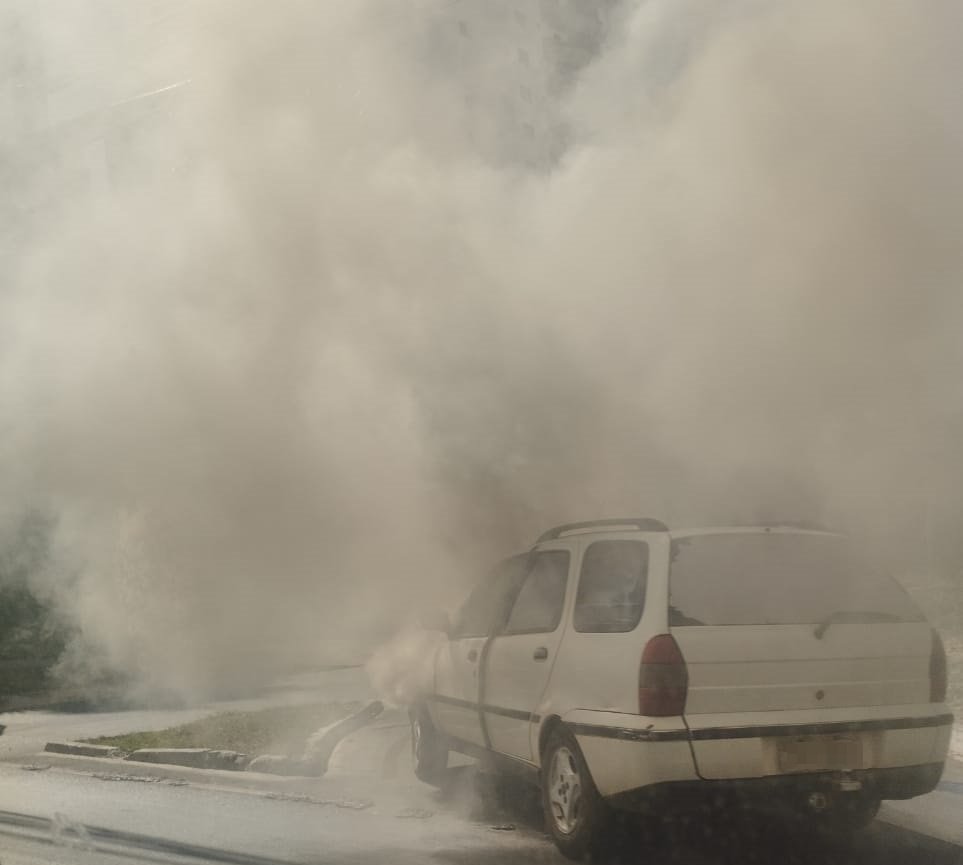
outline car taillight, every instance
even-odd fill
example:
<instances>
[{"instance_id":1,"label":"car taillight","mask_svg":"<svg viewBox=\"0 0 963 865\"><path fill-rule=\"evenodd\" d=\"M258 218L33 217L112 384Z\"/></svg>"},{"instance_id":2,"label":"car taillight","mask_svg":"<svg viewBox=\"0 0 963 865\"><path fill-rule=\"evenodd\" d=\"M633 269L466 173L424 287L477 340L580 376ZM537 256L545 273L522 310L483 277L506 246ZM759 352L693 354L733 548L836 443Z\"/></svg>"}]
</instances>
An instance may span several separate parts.
<instances>
[{"instance_id":1,"label":"car taillight","mask_svg":"<svg viewBox=\"0 0 963 865\"><path fill-rule=\"evenodd\" d=\"M685 662L677 643L670 634L662 634L654 637L648 641L642 655L639 673L639 711L641 715L662 717L683 715L685 707L688 683L688 674Z\"/></svg>"},{"instance_id":2,"label":"car taillight","mask_svg":"<svg viewBox=\"0 0 963 865\"><path fill-rule=\"evenodd\" d=\"M930 702L939 703L945 701L947 689L947 667L946 656L942 641L935 628L932 632L932 644L930 660Z\"/></svg>"}]
</instances>

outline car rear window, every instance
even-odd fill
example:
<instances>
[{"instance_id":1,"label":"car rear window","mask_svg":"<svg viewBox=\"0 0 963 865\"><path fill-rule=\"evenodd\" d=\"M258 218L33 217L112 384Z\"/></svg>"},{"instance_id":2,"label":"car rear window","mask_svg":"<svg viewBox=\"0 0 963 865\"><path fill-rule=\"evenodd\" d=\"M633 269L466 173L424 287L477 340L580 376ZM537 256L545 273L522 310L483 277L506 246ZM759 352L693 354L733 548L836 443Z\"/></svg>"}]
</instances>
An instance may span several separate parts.
<instances>
[{"instance_id":1,"label":"car rear window","mask_svg":"<svg viewBox=\"0 0 963 865\"><path fill-rule=\"evenodd\" d=\"M577 632L616 633L634 630L641 618L646 590L648 562L648 546L644 542L619 540L593 542L586 550L583 559L574 613L574 627Z\"/></svg>"},{"instance_id":2,"label":"car rear window","mask_svg":"<svg viewBox=\"0 0 963 865\"><path fill-rule=\"evenodd\" d=\"M759 532L697 535L675 539L672 546L669 621L670 626L820 623L834 616L839 621L862 622L918 621L923 618L899 583L871 567L854 555L847 540L838 536Z\"/></svg>"}]
</instances>

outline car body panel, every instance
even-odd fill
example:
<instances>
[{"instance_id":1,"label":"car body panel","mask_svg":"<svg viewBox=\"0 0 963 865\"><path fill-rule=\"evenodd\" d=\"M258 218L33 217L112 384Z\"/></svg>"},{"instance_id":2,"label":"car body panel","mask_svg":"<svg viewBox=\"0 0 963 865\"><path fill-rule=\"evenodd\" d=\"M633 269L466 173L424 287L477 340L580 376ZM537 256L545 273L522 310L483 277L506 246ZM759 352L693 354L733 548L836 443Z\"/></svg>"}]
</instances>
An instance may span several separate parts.
<instances>
[{"instance_id":1,"label":"car body panel","mask_svg":"<svg viewBox=\"0 0 963 865\"><path fill-rule=\"evenodd\" d=\"M483 710L491 747L500 753L530 762L538 762L533 752L531 731L541 696L546 690L557 655L563 629L560 625L555 632L548 634L537 633L495 637L490 648L486 670L486 687ZM535 659L535 653L545 649L545 659Z\"/></svg>"},{"instance_id":2,"label":"car body panel","mask_svg":"<svg viewBox=\"0 0 963 865\"><path fill-rule=\"evenodd\" d=\"M836 624L820 639L814 637L811 624L698 627L675 627L671 631L686 660L689 676L686 716L694 723L693 716L728 712L907 704L927 701L929 693L929 666L932 638L930 625L920 622L866 624Z\"/></svg>"},{"instance_id":3,"label":"car body panel","mask_svg":"<svg viewBox=\"0 0 963 865\"><path fill-rule=\"evenodd\" d=\"M478 746L486 745L478 710L479 684L479 664L487 637L466 637L447 641L436 651L434 692L428 706L434 726L447 735Z\"/></svg>"},{"instance_id":4,"label":"car body panel","mask_svg":"<svg viewBox=\"0 0 963 865\"><path fill-rule=\"evenodd\" d=\"M560 719L575 736L590 768L596 787L603 796L612 796L647 785L670 781L698 781L693 761L686 727L681 718L651 719L635 714L578 709L567 713Z\"/></svg>"},{"instance_id":5,"label":"car body panel","mask_svg":"<svg viewBox=\"0 0 963 865\"><path fill-rule=\"evenodd\" d=\"M497 629L491 636L485 650L480 709L491 749L506 756L532 763L538 762L533 752L531 730L537 724L539 703L549 684L557 658L560 643L565 633L572 593L572 576L576 558L576 546L570 542L552 542L539 545L529 553L532 562L539 553L562 552L568 554L568 568L561 614L558 624L551 632L519 633L506 633L504 628Z\"/></svg>"}]
</instances>

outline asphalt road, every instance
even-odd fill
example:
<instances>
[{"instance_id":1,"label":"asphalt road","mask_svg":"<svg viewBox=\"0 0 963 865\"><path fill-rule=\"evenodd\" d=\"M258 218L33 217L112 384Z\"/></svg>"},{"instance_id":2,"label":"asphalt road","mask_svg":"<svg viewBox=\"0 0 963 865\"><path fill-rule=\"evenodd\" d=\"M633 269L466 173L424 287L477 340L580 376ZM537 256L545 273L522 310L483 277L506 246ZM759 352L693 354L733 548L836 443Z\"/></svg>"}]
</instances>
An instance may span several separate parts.
<instances>
[{"instance_id":1,"label":"asphalt road","mask_svg":"<svg viewBox=\"0 0 963 865\"><path fill-rule=\"evenodd\" d=\"M533 799L520 791L490 799L481 794L472 769L452 770L450 785L443 792L412 786L399 779L388 782L338 779L318 786L309 801L133 777L100 777L53 768L33 771L9 764L0 770L0 834L11 812L53 818L47 833L56 851L59 858L39 861L81 861L87 852L75 843L69 828L81 824L141 838L140 849L166 850L172 841L184 848L201 849L202 860L218 861L202 851L232 851L244 857L216 857L222 861L250 861L249 856L272 862L327 863L459 863L481 865L491 862L552 863L563 861L541 833ZM850 847L835 846L809 838L803 830L774 818L757 815L725 818L665 828L655 840L626 836L607 859L612 862L736 863L848 863L958 865L962 860L959 851L880 824ZM87 833L94 843L103 833L92 827Z\"/></svg>"},{"instance_id":2,"label":"asphalt road","mask_svg":"<svg viewBox=\"0 0 963 865\"><path fill-rule=\"evenodd\" d=\"M172 777L130 763L108 770L87 765L52 765L36 754L36 743L45 738L71 738L151 724L164 726L172 722L170 712L150 715L53 716L46 714L0 718L10 725L0 772L0 863L85 863L105 861L101 849L110 847L113 861L213 861L259 865L266 863L452 863L456 865L487 865L491 863L555 863L564 861L541 831L536 798L523 788L494 784L467 762L451 769L443 791L421 784L412 775L404 716L388 713L378 724L350 737L335 751L327 777L310 782L243 790L227 786L223 775L195 771ZM801 826L775 814L726 814L681 825L662 826L645 838L630 824L607 857L609 862L692 863L699 865L770 863L785 865L963 865L960 850L879 822L853 845L841 846L817 840ZM288 701L294 692L313 699L344 699L351 688L360 698L365 684L357 674L344 672L279 690L261 700ZM224 706L214 705L191 711L206 712Z\"/></svg>"}]
</instances>

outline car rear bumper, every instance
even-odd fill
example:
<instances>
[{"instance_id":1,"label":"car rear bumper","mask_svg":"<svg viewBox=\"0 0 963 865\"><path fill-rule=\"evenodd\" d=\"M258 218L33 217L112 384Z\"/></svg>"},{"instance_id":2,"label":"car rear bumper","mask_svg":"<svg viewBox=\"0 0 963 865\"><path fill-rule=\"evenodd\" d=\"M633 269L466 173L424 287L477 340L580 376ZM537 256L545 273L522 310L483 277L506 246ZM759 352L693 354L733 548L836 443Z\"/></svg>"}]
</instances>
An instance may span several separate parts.
<instances>
[{"instance_id":1,"label":"car rear bumper","mask_svg":"<svg viewBox=\"0 0 963 865\"><path fill-rule=\"evenodd\" d=\"M751 782L763 791L770 785L791 787L801 783L852 776L881 791L882 798L909 798L930 791L937 781L926 787L934 770L920 767L942 766L947 756L953 719L943 706L905 707L899 714L879 707L799 713L767 713L766 724L760 726L760 713L713 718L724 723L696 727L676 718L658 719L626 714L579 710L563 717L579 743L600 794L608 798L647 787L673 782L692 782L695 786L712 785L724 790L730 782L740 788ZM858 741L858 758L850 760L816 761L817 765L788 764L784 757L785 745L792 740L827 736Z\"/></svg>"},{"instance_id":2,"label":"car rear bumper","mask_svg":"<svg viewBox=\"0 0 963 865\"><path fill-rule=\"evenodd\" d=\"M893 707L857 707L819 712L778 712L725 716L686 716L690 738L699 775L705 779L722 780L845 770L880 770L941 763L946 759L954 717L943 706L924 705ZM828 738L850 742L854 752L842 758L826 760L787 760L787 750L793 747L793 742Z\"/></svg>"},{"instance_id":3,"label":"car rear bumper","mask_svg":"<svg viewBox=\"0 0 963 865\"><path fill-rule=\"evenodd\" d=\"M813 792L823 792L830 794L857 792L862 795L882 799L908 799L931 792L938 785L945 764L939 763L893 768L859 770L843 773L808 773L737 779L662 782L627 791L607 798L613 807L636 811L665 813L676 809L689 811L694 808L738 802L748 805L765 802L796 801Z\"/></svg>"}]
</instances>

